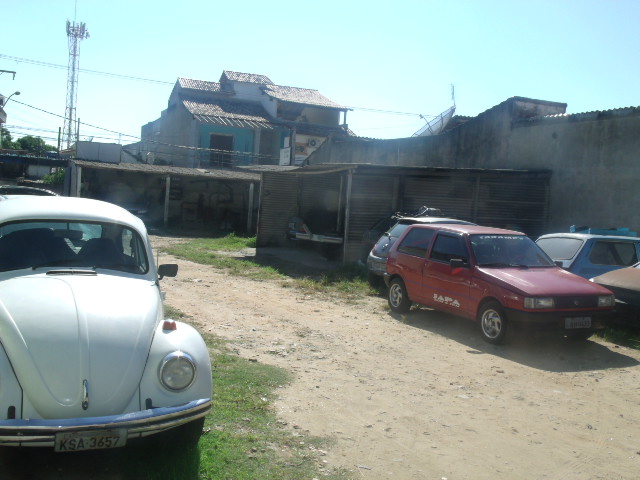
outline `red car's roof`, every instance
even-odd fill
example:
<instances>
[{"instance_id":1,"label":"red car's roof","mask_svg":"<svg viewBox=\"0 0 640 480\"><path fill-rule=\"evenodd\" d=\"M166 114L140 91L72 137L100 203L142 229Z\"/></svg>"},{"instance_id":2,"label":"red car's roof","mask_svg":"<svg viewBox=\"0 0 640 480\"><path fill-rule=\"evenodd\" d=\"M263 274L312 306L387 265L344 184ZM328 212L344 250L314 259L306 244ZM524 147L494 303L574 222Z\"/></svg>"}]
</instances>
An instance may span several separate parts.
<instances>
[{"instance_id":1,"label":"red car's roof","mask_svg":"<svg viewBox=\"0 0 640 480\"><path fill-rule=\"evenodd\" d=\"M475 234L500 235L525 235L524 233L517 231L476 225L454 224L414 224L409 228L416 228L437 229L460 233Z\"/></svg>"}]
</instances>

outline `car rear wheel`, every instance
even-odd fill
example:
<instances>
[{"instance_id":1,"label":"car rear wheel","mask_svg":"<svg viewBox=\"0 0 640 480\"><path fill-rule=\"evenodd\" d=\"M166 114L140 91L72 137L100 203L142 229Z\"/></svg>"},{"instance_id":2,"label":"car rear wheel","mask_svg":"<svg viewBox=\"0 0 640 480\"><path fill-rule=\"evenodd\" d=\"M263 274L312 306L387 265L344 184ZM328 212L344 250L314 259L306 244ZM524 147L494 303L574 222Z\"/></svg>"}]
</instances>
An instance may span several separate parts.
<instances>
[{"instance_id":1,"label":"car rear wheel","mask_svg":"<svg viewBox=\"0 0 640 480\"><path fill-rule=\"evenodd\" d=\"M405 313L409 311L412 303L409 298L403 280L396 278L390 282L388 293L388 302L391 310L397 313Z\"/></svg>"},{"instance_id":2,"label":"car rear wheel","mask_svg":"<svg viewBox=\"0 0 640 480\"><path fill-rule=\"evenodd\" d=\"M507 324L506 316L502 307L498 302L493 301L484 304L480 309L477 317L483 339L489 343L498 344L502 343L506 340Z\"/></svg>"}]
</instances>

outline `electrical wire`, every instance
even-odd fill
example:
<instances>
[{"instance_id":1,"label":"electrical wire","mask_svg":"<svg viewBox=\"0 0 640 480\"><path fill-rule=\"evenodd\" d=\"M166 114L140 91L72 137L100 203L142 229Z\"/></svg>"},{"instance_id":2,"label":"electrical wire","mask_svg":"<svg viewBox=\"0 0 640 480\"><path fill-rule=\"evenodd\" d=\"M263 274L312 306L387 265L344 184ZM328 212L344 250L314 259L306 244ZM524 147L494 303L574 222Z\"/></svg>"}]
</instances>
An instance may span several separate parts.
<instances>
[{"instance_id":1,"label":"electrical wire","mask_svg":"<svg viewBox=\"0 0 640 480\"><path fill-rule=\"evenodd\" d=\"M176 82L171 82L152 79L137 77L94 70L79 68L78 70L81 72L110 77L143 82L162 84L172 85ZM11 56L3 54L0 54L0 58L11 60L19 63L21 62L50 68L63 69L67 70L69 66L40 61Z\"/></svg>"},{"instance_id":2,"label":"electrical wire","mask_svg":"<svg viewBox=\"0 0 640 480\"><path fill-rule=\"evenodd\" d=\"M173 85L174 82L165 81L118 74L87 69L79 69L79 71L91 74L127 80L159 84ZM427 118L435 118L439 115L427 115L418 113L404 112L380 109L352 106L346 106L350 110L374 113L418 117L426 121ZM56 64L52 63L0 54L0 58L11 60L17 62L21 62L49 68L63 69L67 69L68 66ZM138 141L142 140L139 136L126 134L98 126L78 121L79 125L93 128L116 135L119 141L123 137L129 138ZM47 114L52 115L63 119L66 117L21 102L14 98L13 101L19 104ZM376 127L364 129L367 130L379 130L399 127ZM83 135L89 137L105 139L113 139L116 137L100 137L96 135ZM165 144L164 145L180 148L198 148L177 145ZM39 130L33 129L35 131L41 131L46 132L46 129ZM151 140L148 143L158 143ZM20 127L27 130L29 129L25 127Z\"/></svg>"},{"instance_id":3,"label":"electrical wire","mask_svg":"<svg viewBox=\"0 0 640 480\"><path fill-rule=\"evenodd\" d=\"M79 68L79 72L81 72L114 78L151 83L169 85L176 84L174 82L145 78L100 71L87 69ZM354 106L345 106L350 110L384 114L424 117L429 117L434 118L439 115L431 115L409 112L405 112ZM13 61L26 63L50 68L63 69L68 69L68 66L11 56L0 53L0 58L8 59Z\"/></svg>"}]
</instances>

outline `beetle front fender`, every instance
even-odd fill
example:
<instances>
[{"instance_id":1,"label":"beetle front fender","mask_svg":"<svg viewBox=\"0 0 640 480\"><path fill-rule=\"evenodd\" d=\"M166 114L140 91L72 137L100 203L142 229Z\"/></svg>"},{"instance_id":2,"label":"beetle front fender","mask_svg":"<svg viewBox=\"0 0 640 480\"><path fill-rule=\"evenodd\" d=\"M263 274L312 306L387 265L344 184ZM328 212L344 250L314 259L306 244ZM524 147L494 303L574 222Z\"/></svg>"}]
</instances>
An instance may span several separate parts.
<instances>
[{"instance_id":1,"label":"beetle front fender","mask_svg":"<svg viewBox=\"0 0 640 480\"><path fill-rule=\"evenodd\" d=\"M141 408L162 407L168 407L182 404L194 400L212 397L212 387L211 364L207 346L197 330L183 322L175 322L176 329L165 330L161 321L156 330L140 385L140 396ZM159 377L161 363L168 354L177 351L184 352L192 358L196 367L195 381L189 387L181 391L170 391L162 385Z\"/></svg>"}]
</instances>

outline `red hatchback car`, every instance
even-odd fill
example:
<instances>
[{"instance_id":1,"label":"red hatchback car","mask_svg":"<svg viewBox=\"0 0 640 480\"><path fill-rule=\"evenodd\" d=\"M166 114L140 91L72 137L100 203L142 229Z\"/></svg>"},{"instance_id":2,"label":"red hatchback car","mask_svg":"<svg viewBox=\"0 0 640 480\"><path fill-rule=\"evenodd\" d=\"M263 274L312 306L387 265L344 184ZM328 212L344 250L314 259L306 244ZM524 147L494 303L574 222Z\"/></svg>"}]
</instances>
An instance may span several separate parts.
<instances>
[{"instance_id":1,"label":"red hatchback car","mask_svg":"<svg viewBox=\"0 0 640 480\"><path fill-rule=\"evenodd\" d=\"M613 293L605 288L561 269L528 237L520 232L480 226L478 225L411 225L391 248L388 256L385 280L388 286L388 303L394 312L402 313L408 311L413 302L478 321L482 337L490 343L503 343L510 327L515 325L554 330L564 336L587 338L594 332L607 326L615 305Z\"/></svg>"}]
</instances>

